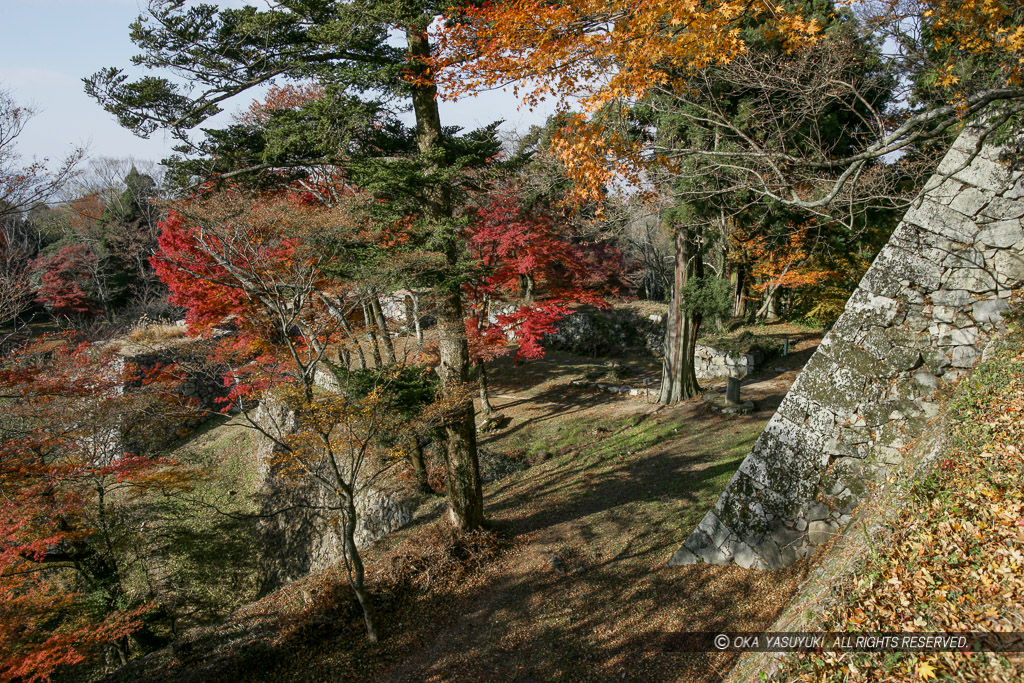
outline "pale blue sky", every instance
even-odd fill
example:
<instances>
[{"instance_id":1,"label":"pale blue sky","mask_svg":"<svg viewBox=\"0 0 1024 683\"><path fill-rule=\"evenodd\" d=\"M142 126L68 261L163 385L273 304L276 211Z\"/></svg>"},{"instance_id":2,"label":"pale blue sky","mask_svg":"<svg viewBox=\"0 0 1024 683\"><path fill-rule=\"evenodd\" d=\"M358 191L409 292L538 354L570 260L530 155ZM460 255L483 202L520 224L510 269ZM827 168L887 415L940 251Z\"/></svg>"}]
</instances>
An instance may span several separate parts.
<instances>
[{"instance_id":1,"label":"pale blue sky","mask_svg":"<svg viewBox=\"0 0 1024 683\"><path fill-rule=\"evenodd\" d=\"M145 1L135 0L0 0L0 87L9 89L18 103L34 105L40 112L27 126L18 143L18 150L24 158L42 157L59 158L75 147L88 144L89 156L128 157L158 161L170 153L173 141L157 132L148 140L140 139L118 126L115 120L84 94L81 79L106 66L130 67L130 57L137 53L128 36L128 26L139 13ZM505 129L524 129L533 123L542 122L550 109L534 112L518 108L517 100L509 93L496 92L441 105L444 124L474 128L498 119L506 119ZM222 4L242 5L242 0L225 0Z\"/></svg>"}]
</instances>

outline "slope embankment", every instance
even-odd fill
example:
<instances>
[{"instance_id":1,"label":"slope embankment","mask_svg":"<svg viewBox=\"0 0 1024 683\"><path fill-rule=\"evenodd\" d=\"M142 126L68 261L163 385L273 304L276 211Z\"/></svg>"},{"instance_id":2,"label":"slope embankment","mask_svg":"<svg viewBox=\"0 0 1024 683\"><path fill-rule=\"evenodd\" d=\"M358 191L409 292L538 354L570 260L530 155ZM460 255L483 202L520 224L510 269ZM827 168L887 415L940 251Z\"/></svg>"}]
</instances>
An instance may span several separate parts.
<instances>
[{"instance_id":1,"label":"slope embankment","mask_svg":"<svg viewBox=\"0 0 1024 683\"><path fill-rule=\"evenodd\" d=\"M849 522L852 510L866 500L872 482L884 481L901 467L904 447L922 436L937 411L936 398L974 367L992 336L999 330L1010 292L1024 283L1024 173L1005 160L1003 150L987 144L974 128L965 128L873 264L722 495L670 561L674 566L703 562L778 570L810 555Z\"/></svg>"},{"instance_id":2,"label":"slope embankment","mask_svg":"<svg viewBox=\"0 0 1024 683\"><path fill-rule=\"evenodd\" d=\"M977 369L944 394L941 414L931 421L925 435L904 449L903 465L875 484L871 500L857 510L840 535L822 551L804 583L770 631L946 632L1019 633L1024 625L1024 332L1018 307L1007 331L991 344ZM1018 681L1024 679L1024 656L1020 653L888 653L826 652L795 655L749 654L739 661L728 679L735 682L764 679L791 681Z\"/></svg>"}]
</instances>

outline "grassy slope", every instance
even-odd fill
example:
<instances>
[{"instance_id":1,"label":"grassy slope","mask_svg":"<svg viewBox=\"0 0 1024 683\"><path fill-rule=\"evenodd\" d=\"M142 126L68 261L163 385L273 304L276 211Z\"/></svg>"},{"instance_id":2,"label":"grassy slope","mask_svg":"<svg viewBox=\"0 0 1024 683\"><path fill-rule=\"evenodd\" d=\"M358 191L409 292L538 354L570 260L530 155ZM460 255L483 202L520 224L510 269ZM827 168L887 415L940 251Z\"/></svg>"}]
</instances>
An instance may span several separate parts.
<instances>
[{"instance_id":1,"label":"grassy slope","mask_svg":"<svg viewBox=\"0 0 1024 683\"><path fill-rule=\"evenodd\" d=\"M173 453L174 457L206 474L192 491L178 499L167 501L162 555L164 559L157 573L166 592L179 628L222 618L257 596L258 578L255 569L255 527L250 520L240 517L257 511L255 500L257 484L253 456L257 435L239 418L230 419L217 417L212 420Z\"/></svg>"}]
</instances>

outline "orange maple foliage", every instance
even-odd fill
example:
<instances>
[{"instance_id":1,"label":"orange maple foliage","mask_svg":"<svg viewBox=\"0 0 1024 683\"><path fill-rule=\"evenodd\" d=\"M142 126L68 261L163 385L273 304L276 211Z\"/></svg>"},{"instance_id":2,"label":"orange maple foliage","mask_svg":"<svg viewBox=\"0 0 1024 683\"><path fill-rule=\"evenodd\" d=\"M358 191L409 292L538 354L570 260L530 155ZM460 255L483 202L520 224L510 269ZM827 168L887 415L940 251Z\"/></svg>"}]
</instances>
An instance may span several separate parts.
<instances>
[{"instance_id":1,"label":"orange maple foliage","mask_svg":"<svg viewBox=\"0 0 1024 683\"><path fill-rule=\"evenodd\" d=\"M795 226L783 237L772 238L763 234L746 234L741 231L730 236L731 249L738 256L737 260L752 264L751 273L758 282L754 290L774 292L779 289L797 289L820 284L836 275L832 271L815 267L812 255L817 228L813 221Z\"/></svg>"},{"instance_id":2,"label":"orange maple foliage","mask_svg":"<svg viewBox=\"0 0 1024 683\"><path fill-rule=\"evenodd\" d=\"M687 0L570 0L556 4L537 0L507 0L451 10L454 15L438 40L438 55L430 72L450 97L477 90L511 85L531 108L550 96L557 97L563 111L571 100L577 100L586 114L569 118L570 124L552 139L554 149L576 183L575 192L581 197L595 198L615 172L635 181L645 166L663 161L649 156L639 144L609 131L594 114L607 105L642 98L656 86L681 87L686 77L706 67L727 62L745 51L739 24L754 18L789 50L816 40L818 25L767 0L698 3Z\"/></svg>"},{"instance_id":3,"label":"orange maple foliage","mask_svg":"<svg viewBox=\"0 0 1024 683\"><path fill-rule=\"evenodd\" d=\"M922 0L910 4L900 0L885 0L873 12L876 21L899 22L906 24L922 22L928 25L935 47L949 52L949 56L941 67L937 80L938 86L955 86L959 80L955 73L957 61L971 55L984 55L994 57L1006 85L1017 87L1024 85L1024 17L1018 2L1003 0ZM866 0L847 0L847 5L866 4ZM954 98L963 96L953 91Z\"/></svg>"},{"instance_id":4,"label":"orange maple foliage","mask_svg":"<svg viewBox=\"0 0 1024 683\"><path fill-rule=\"evenodd\" d=\"M503 2L486 2L477 7L460 7L452 24L443 32L438 47L439 83L454 93L512 83L517 92L525 81L535 85L524 97L526 104L535 105L549 95L578 97L585 111L592 112L612 101L641 97L655 86L672 82L678 75L730 60L745 50L739 26L744 19L756 18L792 48L813 38L818 26L766 0L699 3L688 0L570 0L556 4L537 0L510 0ZM459 70L443 69L458 64Z\"/></svg>"},{"instance_id":5,"label":"orange maple foliage","mask_svg":"<svg viewBox=\"0 0 1024 683\"><path fill-rule=\"evenodd\" d=\"M821 27L779 4L765 0L701 3L688 0L579 0L551 3L540 0L495 0L475 6L452 8L438 42L438 54L429 71L449 97L480 90L510 85L530 108L551 96L557 99L563 112L575 101L582 109L552 141L552 146L576 184L575 193L581 198L596 198L606 183L617 176L629 183L638 183L648 169L662 167L672 170L671 164L637 140L617 133L607 124L609 108L639 100L656 88L678 91L686 88L687 79L702 69L729 62L747 50L739 26L754 25L789 52L817 42ZM935 47L950 53L947 63L939 65L938 86L954 86L957 82L956 69L978 68L963 57L984 54L988 68L1000 70L1003 84L1019 88L1024 72L1024 16L1013 1L1003 0L848 0L847 4L866 8L872 22L890 27L928 25ZM949 102L964 101L965 94L950 88Z\"/></svg>"}]
</instances>

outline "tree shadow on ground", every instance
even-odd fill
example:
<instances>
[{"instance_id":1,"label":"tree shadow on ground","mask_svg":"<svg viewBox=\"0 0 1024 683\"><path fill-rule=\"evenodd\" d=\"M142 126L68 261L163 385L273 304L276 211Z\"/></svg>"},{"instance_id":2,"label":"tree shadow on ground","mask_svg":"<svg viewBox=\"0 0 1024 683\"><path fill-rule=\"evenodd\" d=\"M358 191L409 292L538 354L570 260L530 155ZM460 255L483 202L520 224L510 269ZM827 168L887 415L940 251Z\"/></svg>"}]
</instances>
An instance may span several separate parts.
<instances>
[{"instance_id":1,"label":"tree shadow on ground","mask_svg":"<svg viewBox=\"0 0 1024 683\"><path fill-rule=\"evenodd\" d=\"M366 644L358 609L342 581L323 594L313 589L314 578L299 580L266 600L243 609L222 626L199 630L173 648L130 665L116 680L233 681L411 681L434 680L528 681L721 680L735 659L732 653L679 653L666 646L666 635L696 631L757 631L768 627L806 573L803 565L774 573L704 565L670 568L666 562L708 509L752 446L769 415L719 416L694 403L664 409L636 405L610 394L587 393L566 384L575 371L594 363L581 360L578 367L552 378L549 368L542 368L544 380L527 402L535 408L510 430L482 439L484 446L567 415L576 420L594 419L610 406L620 405L619 418L633 409L636 420L607 422L611 429L574 443L572 449L487 486L485 506L491 526L503 540L505 550L450 587L375 588L383 643ZM443 515L436 510L366 552L371 573L401 561ZM505 385L499 374L494 386L532 386L529 374ZM773 385L763 391L772 396L786 393ZM631 443L645 444L633 453Z\"/></svg>"},{"instance_id":2,"label":"tree shadow on ground","mask_svg":"<svg viewBox=\"0 0 1024 683\"><path fill-rule=\"evenodd\" d=\"M759 630L766 627L798 581L802 568L773 573L747 571L733 567L665 567L668 558L699 518L753 443L759 423L738 428L726 454L714 452L725 444L718 434L730 425L723 420L656 447L647 457L595 460L565 458L522 482L511 482L492 491L487 509L515 535L520 560L510 570L461 595L460 619L439 638L387 672L380 680L457 680L469 674L483 680L719 680L733 660L727 653L672 653L666 645L666 635L689 631ZM529 495L545 502L534 510L522 503ZM705 447L691 451L679 448L698 444ZM552 567L550 557L559 556L559 567Z\"/></svg>"}]
</instances>

